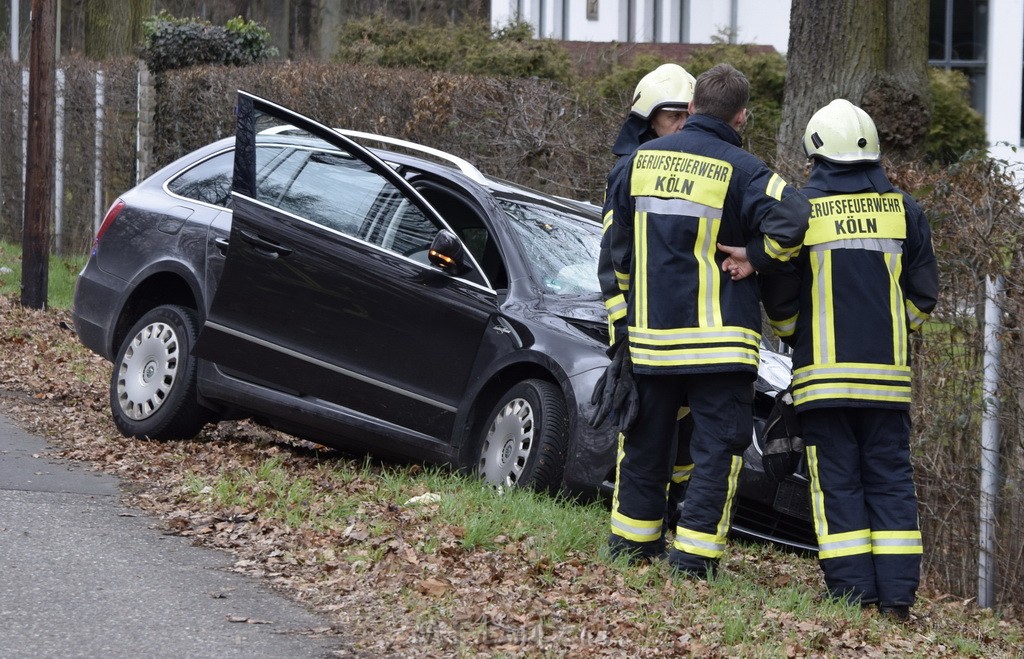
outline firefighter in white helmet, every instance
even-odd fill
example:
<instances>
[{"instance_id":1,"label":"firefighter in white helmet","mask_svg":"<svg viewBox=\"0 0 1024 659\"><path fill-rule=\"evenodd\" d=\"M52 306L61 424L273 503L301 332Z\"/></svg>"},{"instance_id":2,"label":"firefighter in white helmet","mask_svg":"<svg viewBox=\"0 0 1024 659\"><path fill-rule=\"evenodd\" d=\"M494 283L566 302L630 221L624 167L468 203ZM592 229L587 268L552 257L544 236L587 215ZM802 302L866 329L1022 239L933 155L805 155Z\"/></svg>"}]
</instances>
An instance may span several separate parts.
<instances>
[{"instance_id":1,"label":"firefighter in white helmet","mask_svg":"<svg viewBox=\"0 0 1024 659\"><path fill-rule=\"evenodd\" d=\"M686 121L696 79L678 64L665 63L643 76L634 90L629 113L612 148L612 152L620 158L608 176L607 200L612 185L619 179L631 156L638 146L653 139L679 131ZM667 490L666 510L664 526L666 530L674 528L679 515L678 507L683 497L693 467L689 450L692 421L688 414L688 408L684 407L678 411L677 453ZM611 267L601 267L598 271L609 319L610 351L614 353L616 347L625 351L624 339L626 331L626 302L624 293L628 290L628 282L620 281ZM607 266L611 262L607 244L602 244L600 261ZM610 222L611 210L606 206L603 212L605 230Z\"/></svg>"},{"instance_id":2,"label":"firefighter in white helmet","mask_svg":"<svg viewBox=\"0 0 1024 659\"><path fill-rule=\"evenodd\" d=\"M764 304L775 332L793 347L793 396L805 444L811 480L812 509L819 547L819 560L830 596L864 606L877 603L882 615L907 620L919 581L922 546L909 446L910 431L911 373L909 335L923 325L937 302L938 275L928 222L921 208L910 195L894 187L883 171L877 128L868 114L845 99L836 99L815 113L807 125L803 145L813 167L804 190L813 210L802 249L790 273L762 278Z\"/></svg>"}]
</instances>

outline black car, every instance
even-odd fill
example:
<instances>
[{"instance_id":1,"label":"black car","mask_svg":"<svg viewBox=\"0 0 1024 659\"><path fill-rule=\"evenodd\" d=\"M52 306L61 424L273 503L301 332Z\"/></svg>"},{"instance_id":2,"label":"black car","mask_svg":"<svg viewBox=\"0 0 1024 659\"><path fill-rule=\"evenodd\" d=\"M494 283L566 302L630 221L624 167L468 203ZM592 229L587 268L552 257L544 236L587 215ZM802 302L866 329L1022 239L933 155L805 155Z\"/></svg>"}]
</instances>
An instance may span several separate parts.
<instances>
[{"instance_id":1,"label":"black car","mask_svg":"<svg viewBox=\"0 0 1024 659\"><path fill-rule=\"evenodd\" d=\"M469 163L421 146L381 137L331 129L268 101L239 92L237 136L204 147L167 166L118 199L106 215L76 289L73 316L81 343L114 363L109 395L114 423L127 437L188 438L210 421L246 416L323 444L470 468L492 483L587 495L611 489L617 440L611 430L589 426L591 390L606 365L607 326L595 270L601 232L599 208L485 177ZM760 521L748 531L773 539L807 544L806 497L792 506L775 506L777 483L763 483L754 445L741 495Z\"/></svg>"}]
</instances>

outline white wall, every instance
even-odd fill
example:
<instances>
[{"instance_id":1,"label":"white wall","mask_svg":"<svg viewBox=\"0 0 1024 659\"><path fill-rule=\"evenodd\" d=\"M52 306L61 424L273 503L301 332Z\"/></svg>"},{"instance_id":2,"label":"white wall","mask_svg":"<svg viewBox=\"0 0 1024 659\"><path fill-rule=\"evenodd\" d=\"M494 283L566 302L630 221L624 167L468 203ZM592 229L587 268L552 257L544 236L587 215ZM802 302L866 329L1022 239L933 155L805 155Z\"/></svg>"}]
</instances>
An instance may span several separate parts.
<instances>
[{"instance_id":1,"label":"white wall","mask_svg":"<svg viewBox=\"0 0 1024 659\"><path fill-rule=\"evenodd\" d=\"M1024 61L1024 0L1000 0L989 4L988 45L988 68L986 78L986 134L994 156L1015 163L1020 170L1024 169L1024 154L1016 153L1010 145L1019 146L1021 141L1022 65ZM1018 181L1024 178L1018 170Z\"/></svg>"},{"instance_id":2,"label":"white wall","mask_svg":"<svg viewBox=\"0 0 1024 659\"><path fill-rule=\"evenodd\" d=\"M689 0L689 35L684 37L689 43L710 43L713 37L721 37L724 32L732 28L733 1L736 5L736 42L773 46L778 51L784 53L788 48L789 19L791 0Z\"/></svg>"}]
</instances>

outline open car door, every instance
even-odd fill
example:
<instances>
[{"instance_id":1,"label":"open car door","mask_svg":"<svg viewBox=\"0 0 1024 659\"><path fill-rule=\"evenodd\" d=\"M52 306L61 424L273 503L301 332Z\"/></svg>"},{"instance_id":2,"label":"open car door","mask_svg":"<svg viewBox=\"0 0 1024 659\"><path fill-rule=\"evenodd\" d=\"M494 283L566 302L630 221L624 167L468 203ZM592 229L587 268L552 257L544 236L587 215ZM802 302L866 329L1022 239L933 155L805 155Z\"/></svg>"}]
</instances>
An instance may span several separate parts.
<instances>
[{"instance_id":1,"label":"open car door","mask_svg":"<svg viewBox=\"0 0 1024 659\"><path fill-rule=\"evenodd\" d=\"M362 428L367 438L399 433L405 441L447 442L488 322L497 309L496 295L471 256L460 273L444 272L427 260L428 247L447 224L398 172L352 140L301 115L247 93L239 92L233 188L233 216L224 270L197 343L197 355L216 364L222 374L250 384L243 408L275 405L275 416L286 416L302 426L336 431L340 418L356 440Z\"/></svg>"}]
</instances>

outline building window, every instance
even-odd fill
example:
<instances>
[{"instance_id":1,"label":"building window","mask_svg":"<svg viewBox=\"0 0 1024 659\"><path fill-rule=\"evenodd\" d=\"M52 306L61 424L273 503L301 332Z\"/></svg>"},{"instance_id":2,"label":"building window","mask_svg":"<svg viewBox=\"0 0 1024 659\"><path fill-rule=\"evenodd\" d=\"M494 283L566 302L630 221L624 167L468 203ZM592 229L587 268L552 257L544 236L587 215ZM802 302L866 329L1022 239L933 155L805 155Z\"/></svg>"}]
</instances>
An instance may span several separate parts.
<instances>
[{"instance_id":1,"label":"building window","mask_svg":"<svg viewBox=\"0 0 1024 659\"><path fill-rule=\"evenodd\" d=\"M587 0L587 19L595 21L599 19L598 12L598 7L599 3L598 0Z\"/></svg>"},{"instance_id":2,"label":"building window","mask_svg":"<svg viewBox=\"0 0 1024 659\"><path fill-rule=\"evenodd\" d=\"M929 19L929 64L949 70L960 70L967 76L970 84L970 101L973 108L985 114L985 91L988 36L987 32L989 0L931 0Z\"/></svg>"}]
</instances>

